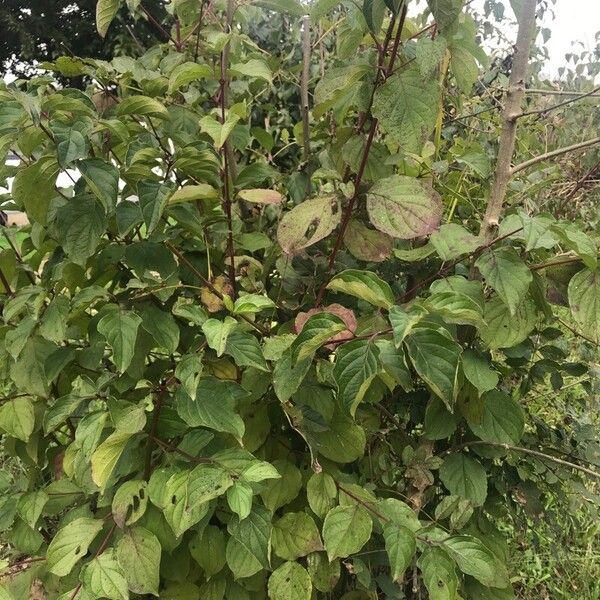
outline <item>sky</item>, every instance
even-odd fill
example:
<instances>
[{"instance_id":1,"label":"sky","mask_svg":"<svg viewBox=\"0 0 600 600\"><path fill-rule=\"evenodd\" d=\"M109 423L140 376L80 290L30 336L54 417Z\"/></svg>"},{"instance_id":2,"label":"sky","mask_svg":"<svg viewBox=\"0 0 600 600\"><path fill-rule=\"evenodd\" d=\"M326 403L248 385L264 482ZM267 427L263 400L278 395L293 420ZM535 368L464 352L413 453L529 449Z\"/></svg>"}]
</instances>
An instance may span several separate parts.
<instances>
[{"instance_id":1,"label":"sky","mask_svg":"<svg viewBox=\"0 0 600 600\"><path fill-rule=\"evenodd\" d=\"M548 47L550 54L550 63L547 67L555 72L564 62L564 55L576 48L579 53L582 49L593 50L596 44L595 35L600 29L600 0L557 0L556 4L553 9L555 16L554 22L547 16L545 26L552 30L552 36L548 43ZM573 46L572 42L583 42L584 48L579 45Z\"/></svg>"}]
</instances>

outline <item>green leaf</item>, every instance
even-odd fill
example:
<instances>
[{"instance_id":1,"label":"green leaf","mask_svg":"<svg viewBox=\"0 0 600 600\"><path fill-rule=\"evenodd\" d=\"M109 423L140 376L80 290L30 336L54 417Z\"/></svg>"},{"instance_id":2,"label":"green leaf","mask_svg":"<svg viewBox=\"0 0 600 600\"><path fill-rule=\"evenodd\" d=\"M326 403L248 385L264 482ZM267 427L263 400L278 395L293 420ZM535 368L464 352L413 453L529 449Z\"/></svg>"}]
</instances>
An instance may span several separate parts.
<instances>
[{"instance_id":1,"label":"green leaf","mask_svg":"<svg viewBox=\"0 0 600 600\"><path fill-rule=\"evenodd\" d=\"M483 406L483 413L479 422L469 422L469 426L476 436L485 441L502 444L517 444L523 434L525 422L524 415L520 405L503 392L497 391L489 391L482 396Z\"/></svg>"},{"instance_id":2,"label":"green leaf","mask_svg":"<svg viewBox=\"0 0 600 600\"><path fill-rule=\"evenodd\" d=\"M112 510L113 518L118 527L122 528L126 525L131 525L142 517L146 510L148 500L147 483L141 480L131 480L122 484L117 490L113 498L112 505Z\"/></svg>"},{"instance_id":3,"label":"green leaf","mask_svg":"<svg viewBox=\"0 0 600 600\"><path fill-rule=\"evenodd\" d=\"M335 197L310 198L284 214L277 229L277 240L283 251L287 254L295 254L325 238L336 228L340 221L340 213L338 202Z\"/></svg>"},{"instance_id":4,"label":"green leaf","mask_svg":"<svg viewBox=\"0 0 600 600\"><path fill-rule=\"evenodd\" d=\"M417 178L400 175L394 175L376 182L367 193L367 209L370 222L379 230L395 238L408 239L429 235L438 227L442 214L442 205L440 197L432 188L428 187Z\"/></svg>"},{"instance_id":5,"label":"green leaf","mask_svg":"<svg viewBox=\"0 0 600 600\"><path fill-rule=\"evenodd\" d=\"M433 40L428 37L422 37L417 40L415 53L415 60L423 77L429 77L435 74L446 53L447 46L446 41L442 36L436 36Z\"/></svg>"},{"instance_id":6,"label":"green leaf","mask_svg":"<svg viewBox=\"0 0 600 600\"><path fill-rule=\"evenodd\" d=\"M132 436L132 433L125 431L115 431L95 450L91 458L92 479L103 493L119 459L123 453L128 442Z\"/></svg>"},{"instance_id":7,"label":"green leaf","mask_svg":"<svg viewBox=\"0 0 600 600\"><path fill-rule=\"evenodd\" d=\"M302 486L302 475L299 469L292 463L288 461L278 459L272 463L279 473L281 478L275 479L270 479L265 485L261 495L264 504L271 512L275 512L279 508L293 501L298 495Z\"/></svg>"},{"instance_id":8,"label":"green leaf","mask_svg":"<svg viewBox=\"0 0 600 600\"><path fill-rule=\"evenodd\" d=\"M32 164L19 170L16 174L11 189L11 194L18 206L25 209L29 218L41 224L45 224L50 201L56 194L54 187L60 170L57 160L55 156L44 156Z\"/></svg>"},{"instance_id":9,"label":"green leaf","mask_svg":"<svg viewBox=\"0 0 600 600\"><path fill-rule=\"evenodd\" d=\"M457 20L461 12L463 0L427 0L428 6L435 20L439 30L443 32L450 28Z\"/></svg>"},{"instance_id":10,"label":"green leaf","mask_svg":"<svg viewBox=\"0 0 600 600\"><path fill-rule=\"evenodd\" d=\"M291 350L288 348L283 354L281 358L276 362L273 373L273 386L276 395L281 402L287 402L299 388L307 373L313 361L309 359L298 361L292 367Z\"/></svg>"},{"instance_id":11,"label":"green leaf","mask_svg":"<svg viewBox=\"0 0 600 600\"><path fill-rule=\"evenodd\" d=\"M196 62L184 62L174 68L169 77L168 93L172 94L181 88L193 82L198 81L203 78L211 78L213 75L213 71L209 65L194 63Z\"/></svg>"},{"instance_id":12,"label":"green leaf","mask_svg":"<svg viewBox=\"0 0 600 600\"><path fill-rule=\"evenodd\" d=\"M493 389L497 386L499 379L498 373L491 368L484 356L477 352L470 349L463 352L462 359L462 365L465 376L470 383L482 394Z\"/></svg>"},{"instance_id":13,"label":"green leaf","mask_svg":"<svg viewBox=\"0 0 600 600\"><path fill-rule=\"evenodd\" d=\"M463 453L456 453L447 457L440 468L440 478L445 487L453 494L470 500L474 506L482 506L487 496L487 477L485 469L480 463Z\"/></svg>"},{"instance_id":14,"label":"green leaf","mask_svg":"<svg viewBox=\"0 0 600 600\"><path fill-rule=\"evenodd\" d=\"M138 185L138 191L139 201L144 221L147 227L148 236L154 231L159 224L164 211L172 191L170 186L152 181L141 181Z\"/></svg>"},{"instance_id":15,"label":"green leaf","mask_svg":"<svg viewBox=\"0 0 600 600\"><path fill-rule=\"evenodd\" d=\"M159 578L159 569L161 557L161 545L156 536L149 531L141 527L133 527L125 532L116 545L116 553L117 559L125 574L130 592L137 594L150 594L158 596Z\"/></svg>"},{"instance_id":16,"label":"green leaf","mask_svg":"<svg viewBox=\"0 0 600 600\"><path fill-rule=\"evenodd\" d=\"M233 481L229 473L221 468L201 464L190 471L186 470L178 471L169 477L162 491L162 508L166 519L176 537L180 536L203 518L208 511L208 501L223 495L233 485Z\"/></svg>"},{"instance_id":17,"label":"green leaf","mask_svg":"<svg viewBox=\"0 0 600 600\"><path fill-rule=\"evenodd\" d=\"M42 490L38 490L36 491L28 492L19 498L17 505L17 512L21 519L33 529L35 528L38 520L46 504L49 500L49 496Z\"/></svg>"},{"instance_id":18,"label":"green leaf","mask_svg":"<svg viewBox=\"0 0 600 600\"><path fill-rule=\"evenodd\" d=\"M347 294L358 298L381 308L388 309L394 304L394 296L389 285L374 273L370 271L364 271L348 269L332 278L326 288L333 291Z\"/></svg>"},{"instance_id":19,"label":"green leaf","mask_svg":"<svg viewBox=\"0 0 600 600\"><path fill-rule=\"evenodd\" d=\"M440 87L437 78L433 77L424 78L421 74L419 66L415 64L404 68L387 79L385 83L376 90L373 105L373 114L378 120L381 129L387 136L390 141L400 145L402 149L411 152L420 153L424 143L433 132L439 107L440 93ZM434 217L441 213L441 208L437 207Z\"/></svg>"},{"instance_id":20,"label":"green leaf","mask_svg":"<svg viewBox=\"0 0 600 600\"><path fill-rule=\"evenodd\" d=\"M269 479L276 479L281 476L277 469L271 464L265 461L253 461L251 465L244 470L241 475L243 479L249 482L260 482Z\"/></svg>"},{"instance_id":21,"label":"green leaf","mask_svg":"<svg viewBox=\"0 0 600 600\"><path fill-rule=\"evenodd\" d=\"M407 335L409 335L414 326L423 318L423 314L421 312L413 311L409 312L399 305L395 305L389 309L389 319L393 331L394 343L396 348L400 348Z\"/></svg>"},{"instance_id":22,"label":"green leaf","mask_svg":"<svg viewBox=\"0 0 600 600\"><path fill-rule=\"evenodd\" d=\"M460 225L452 223L442 225L439 229L431 235L430 240L440 258L445 261L454 259L465 254L469 254L475 251L481 244L480 239L472 234Z\"/></svg>"},{"instance_id":23,"label":"green leaf","mask_svg":"<svg viewBox=\"0 0 600 600\"><path fill-rule=\"evenodd\" d=\"M471 536L462 535L449 538L444 541L444 547L454 559L463 573L473 576L484 585L489 587L506 588L510 583L506 567L492 553L480 540Z\"/></svg>"},{"instance_id":24,"label":"green leaf","mask_svg":"<svg viewBox=\"0 0 600 600\"><path fill-rule=\"evenodd\" d=\"M515 314L511 314L509 308L500 297L495 296L485 303L484 318L486 325L481 330L481 339L490 349L505 348L513 347L526 339L535 327L537 319L536 308L534 303L530 296L526 296L524 300L517 308Z\"/></svg>"},{"instance_id":25,"label":"green leaf","mask_svg":"<svg viewBox=\"0 0 600 600\"><path fill-rule=\"evenodd\" d=\"M216 319L207 319L202 325L202 330L206 338L208 346L217 352L217 356L221 356L225 351L228 337L231 332L236 328L238 324L236 320L230 317L225 317L225 321L220 321Z\"/></svg>"},{"instance_id":26,"label":"green leaf","mask_svg":"<svg viewBox=\"0 0 600 600\"><path fill-rule=\"evenodd\" d=\"M304 324L300 333L291 345L291 363L295 365L298 360L302 361L312 357L316 351L324 344L340 332L346 330L346 324L337 316L333 314L325 312L321 312L313 315Z\"/></svg>"},{"instance_id":27,"label":"green leaf","mask_svg":"<svg viewBox=\"0 0 600 600\"><path fill-rule=\"evenodd\" d=\"M335 506L337 497L337 488L334 480L332 476L324 472L314 473L307 482L306 491L308 502L311 509L319 518L323 519L329 511Z\"/></svg>"},{"instance_id":28,"label":"green leaf","mask_svg":"<svg viewBox=\"0 0 600 600\"><path fill-rule=\"evenodd\" d=\"M509 308L510 313L514 315L526 296L533 278L531 272L527 266L521 259L514 249L506 247L485 252L474 264L482 274L487 284L492 287Z\"/></svg>"},{"instance_id":29,"label":"green leaf","mask_svg":"<svg viewBox=\"0 0 600 600\"><path fill-rule=\"evenodd\" d=\"M165 311L160 310L156 305L151 304L144 307L141 312L142 324L143 329L150 333L160 348L166 350L171 354L177 350L180 338L180 330L175 320L171 314Z\"/></svg>"},{"instance_id":30,"label":"green leaf","mask_svg":"<svg viewBox=\"0 0 600 600\"><path fill-rule=\"evenodd\" d=\"M208 525L202 532L197 534L192 540L189 545L190 552L195 561L198 563L208 577L211 577L221 571L226 563L226 559L225 555L226 549L225 533L219 527L212 525ZM206 552L209 547L210 552Z\"/></svg>"},{"instance_id":31,"label":"green leaf","mask_svg":"<svg viewBox=\"0 0 600 600\"><path fill-rule=\"evenodd\" d=\"M225 347L225 353L233 357L236 364L241 367L246 366L255 368L261 371L269 372L270 370L264 358L259 342L255 336L248 332L239 329L235 329L228 335Z\"/></svg>"},{"instance_id":32,"label":"green leaf","mask_svg":"<svg viewBox=\"0 0 600 600\"><path fill-rule=\"evenodd\" d=\"M96 9L96 24L97 30L101 37L105 37L109 27L120 7L120 0L97 0Z\"/></svg>"},{"instance_id":33,"label":"green leaf","mask_svg":"<svg viewBox=\"0 0 600 600\"><path fill-rule=\"evenodd\" d=\"M133 358L135 351L138 329L142 322L141 317L131 311L123 310L117 307L113 307L108 313L101 318L97 325L98 332L105 337L113 352L113 361L120 372L125 372L129 366Z\"/></svg>"},{"instance_id":34,"label":"green leaf","mask_svg":"<svg viewBox=\"0 0 600 600\"><path fill-rule=\"evenodd\" d=\"M418 375L424 380L434 393L442 399L452 413L456 401L458 369L460 361L461 346L439 330L426 327L419 327L413 329L404 341L411 361Z\"/></svg>"},{"instance_id":35,"label":"green leaf","mask_svg":"<svg viewBox=\"0 0 600 600\"><path fill-rule=\"evenodd\" d=\"M87 142L84 136L86 125L80 121L76 121L66 124L57 121L51 124L51 129L54 140L56 146L58 162L64 168L77 159L84 158L87 154Z\"/></svg>"},{"instance_id":36,"label":"green leaf","mask_svg":"<svg viewBox=\"0 0 600 600\"><path fill-rule=\"evenodd\" d=\"M479 327L483 326L482 308L478 303L469 296L461 293L453 292L435 292L425 300L422 304L429 312L439 315L442 319L448 323L471 325Z\"/></svg>"},{"instance_id":37,"label":"green leaf","mask_svg":"<svg viewBox=\"0 0 600 600\"><path fill-rule=\"evenodd\" d=\"M237 407L240 400L249 394L237 383L209 377L200 380L194 399L181 388L176 392L176 405L179 416L191 427L205 427L218 431L232 434L236 439L241 440L245 431L244 422L237 412Z\"/></svg>"},{"instance_id":38,"label":"green leaf","mask_svg":"<svg viewBox=\"0 0 600 600\"><path fill-rule=\"evenodd\" d=\"M169 205L202 200L216 200L219 196L219 192L211 185L203 183L192 185L185 185L174 192L168 199L168 203Z\"/></svg>"},{"instance_id":39,"label":"green leaf","mask_svg":"<svg viewBox=\"0 0 600 600\"><path fill-rule=\"evenodd\" d=\"M404 573L411 563L416 550L415 534L408 528L389 522L384 525L383 530L386 551L388 555L391 570L391 574L394 581L400 582Z\"/></svg>"},{"instance_id":40,"label":"green leaf","mask_svg":"<svg viewBox=\"0 0 600 600\"><path fill-rule=\"evenodd\" d=\"M594 270L584 269L572 277L568 286L568 296L570 308L574 319L581 331L600 344L600 270Z\"/></svg>"},{"instance_id":41,"label":"green leaf","mask_svg":"<svg viewBox=\"0 0 600 600\"><path fill-rule=\"evenodd\" d=\"M369 340L357 340L341 345L336 353L336 361L334 369L334 377L338 387L338 397L343 407L353 416L358 405L364 397L371 383L379 371L379 348Z\"/></svg>"},{"instance_id":42,"label":"green leaf","mask_svg":"<svg viewBox=\"0 0 600 600\"><path fill-rule=\"evenodd\" d=\"M372 67L366 64L351 64L346 66L329 68L324 75L319 81L315 88L315 107L313 111L315 118L319 118L336 105L337 102L341 102L353 96L357 85L368 73L372 71Z\"/></svg>"},{"instance_id":43,"label":"green leaf","mask_svg":"<svg viewBox=\"0 0 600 600\"><path fill-rule=\"evenodd\" d=\"M369 228L356 219L352 219L349 223L344 236L344 243L349 252L356 258L363 261L372 262L382 262L389 258L392 253L394 240L391 237L382 232Z\"/></svg>"},{"instance_id":44,"label":"green leaf","mask_svg":"<svg viewBox=\"0 0 600 600\"><path fill-rule=\"evenodd\" d=\"M70 199L57 210L55 222L59 241L68 257L77 264L84 266L88 258L94 254L107 227L107 221L103 207L92 197L88 195L82 195Z\"/></svg>"},{"instance_id":45,"label":"green leaf","mask_svg":"<svg viewBox=\"0 0 600 600\"><path fill-rule=\"evenodd\" d=\"M358 504L339 506L330 510L325 518L323 526L323 541L330 562L337 557L344 558L360 551L370 538L372 530L372 520L367 510Z\"/></svg>"},{"instance_id":46,"label":"green leaf","mask_svg":"<svg viewBox=\"0 0 600 600\"><path fill-rule=\"evenodd\" d=\"M235 63L231 65L230 70L234 75L241 75L256 79L262 79L272 84L272 73L268 66L264 61L257 59L251 59L244 63Z\"/></svg>"},{"instance_id":47,"label":"green leaf","mask_svg":"<svg viewBox=\"0 0 600 600\"><path fill-rule=\"evenodd\" d=\"M31 398L27 397L21 397L7 401L0 406L0 428L7 434L25 442L27 442L33 431L35 423L35 418L34 407Z\"/></svg>"},{"instance_id":48,"label":"green leaf","mask_svg":"<svg viewBox=\"0 0 600 600\"><path fill-rule=\"evenodd\" d=\"M452 435L456 430L459 420L455 414L451 413L441 399L436 396L432 396L427 406L424 421L424 433L426 438L432 440L446 439Z\"/></svg>"},{"instance_id":49,"label":"green leaf","mask_svg":"<svg viewBox=\"0 0 600 600\"><path fill-rule=\"evenodd\" d=\"M312 596L312 584L310 576L304 567L296 562L287 561L280 566L270 575L268 583L268 596L270 600L310 600Z\"/></svg>"},{"instance_id":50,"label":"green leaf","mask_svg":"<svg viewBox=\"0 0 600 600\"><path fill-rule=\"evenodd\" d=\"M362 8L363 15L368 26L371 31L376 34L380 32L386 6L383 0L364 0Z\"/></svg>"},{"instance_id":51,"label":"green leaf","mask_svg":"<svg viewBox=\"0 0 600 600\"><path fill-rule=\"evenodd\" d=\"M131 115L154 117L165 119L169 119L169 113L163 104L159 101L151 97L140 95L133 95L125 98L118 104L116 113L118 116Z\"/></svg>"},{"instance_id":52,"label":"green leaf","mask_svg":"<svg viewBox=\"0 0 600 600\"><path fill-rule=\"evenodd\" d=\"M340 463L348 463L353 462L363 456L365 450L366 440L365 432L363 428L355 424L352 418L341 410L336 408L329 423L329 428L325 431L312 433L310 437L311 442L322 455L328 459Z\"/></svg>"},{"instance_id":53,"label":"green leaf","mask_svg":"<svg viewBox=\"0 0 600 600\"><path fill-rule=\"evenodd\" d=\"M241 521L232 521L229 528L231 536L228 541L226 549L226 557L227 563L236 579L250 577L262 570L269 569L271 549L271 534L272 528L271 515L264 507L256 506L247 518Z\"/></svg>"},{"instance_id":54,"label":"green leaf","mask_svg":"<svg viewBox=\"0 0 600 600\"><path fill-rule=\"evenodd\" d=\"M48 547L46 558L46 566L48 571L60 577L64 577L70 573L75 564L87 554L88 548L103 526L102 521L86 517L79 517L70 522L65 526L58 530Z\"/></svg>"},{"instance_id":55,"label":"green leaf","mask_svg":"<svg viewBox=\"0 0 600 600\"><path fill-rule=\"evenodd\" d=\"M457 592L459 581L457 576L454 562L442 548L437 546L425 548L418 561L418 566L422 573L423 581L428 592L430 600L458 600Z\"/></svg>"},{"instance_id":56,"label":"green leaf","mask_svg":"<svg viewBox=\"0 0 600 600\"><path fill-rule=\"evenodd\" d=\"M114 550L110 549L105 551L97 557L92 559L82 570L80 578L83 583L85 589L89 592L96 598L107 598L111 600L129 600L128 586L123 569L116 559Z\"/></svg>"},{"instance_id":57,"label":"green leaf","mask_svg":"<svg viewBox=\"0 0 600 600\"><path fill-rule=\"evenodd\" d=\"M314 521L310 516L303 512L291 512L286 514L275 522L273 527L272 538L273 550L280 557L285 560L295 560L308 554L315 551L322 550L322 544L319 532Z\"/></svg>"},{"instance_id":58,"label":"green leaf","mask_svg":"<svg viewBox=\"0 0 600 600\"><path fill-rule=\"evenodd\" d=\"M251 487L245 483L239 481L227 490L227 500L229 507L233 513L237 514L240 520L245 519L251 512L253 501L253 491Z\"/></svg>"},{"instance_id":59,"label":"green leaf","mask_svg":"<svg viewBox=\"0 0 600 600\"><path fill-rule=\"evenodd\" d=\"M275 303L269 298L258 294L244 294L237 298L234 303L233 314L255 314L264 310L267 310L275 307Z\"/></svg>"},{"instance_id":60,"label":"green leaf","mask_svg":"<svg viewBox=\"0 0 600 600\"><path fill-rule=\"evenodd\" d=\"M69 300L66 296L56 295L50 302L44 313L40 324L39 331L42 336L48 340L56 342L62 342L65 338L70 308L70 304Z\"/></svg>"}]
</instances>

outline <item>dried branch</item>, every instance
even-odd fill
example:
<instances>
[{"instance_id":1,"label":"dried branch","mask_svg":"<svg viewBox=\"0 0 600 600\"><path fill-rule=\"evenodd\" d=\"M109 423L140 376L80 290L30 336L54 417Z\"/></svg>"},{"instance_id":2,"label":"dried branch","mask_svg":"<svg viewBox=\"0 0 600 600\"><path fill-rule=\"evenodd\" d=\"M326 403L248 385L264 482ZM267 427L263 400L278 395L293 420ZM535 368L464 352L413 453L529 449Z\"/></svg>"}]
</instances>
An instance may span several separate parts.
<instances>
[{"instance_id":1,"label":"dried branch","mask_svg":"<svg viewBox=\"0 0 600 600\"><path fill-rule=\"evenodd\" d=\"M510 174L513 175L540 162L559 156L566 153L580 149L589 147L600 143L600 137L596 137L573 145L557 149L532 158L515 166L510 170Z\"/></svg>"},{"instance_id":2,"label":"dried branch","mask_svg":"<svg viewBox=\"0 0 600 600\"><path fill-rule=\"evenodd\" d=\"M535 20L536 0L524 0L518 31L512 70L509 79L509 84L503 117L503 124L500 139L493 185L481 228L485 241L490 240L493 236L499 221L506 194L507 187L511 176L511 164L515 146L517 127L516 117L520 111L521 104L525 93L525 83L532 39L534 34Z\"/></svg>"},{"instance_id":3,"label":"dried branch","mask_svg":"<svg viewBox=\"0 0 600 600\"><path fill-rule=\"evenodd\" d=\"M562 107L594 95L596 92L600 91L600 85L588 92L574 97L554 105L544 108L532 110L520 113L516 118L521 118L527 116L539 114L545 114L552 111L556 110Z\"/></svg>"},{"instance_id":4,"label":"dried branch","mask_svg":"<svg viewBox=\"0 0 600 600\"><path fill-rule=\"evenodd\" d=\"M462 448L478 445L485 445L526 454L582 472L592 477L600 480L600 473L596 471L571 462L553 456L539 451L503 443L494 443L481 440L473 440L475 441L466 442L446 452L445 454L450 454Z\"/></svg>"}]
</instances>

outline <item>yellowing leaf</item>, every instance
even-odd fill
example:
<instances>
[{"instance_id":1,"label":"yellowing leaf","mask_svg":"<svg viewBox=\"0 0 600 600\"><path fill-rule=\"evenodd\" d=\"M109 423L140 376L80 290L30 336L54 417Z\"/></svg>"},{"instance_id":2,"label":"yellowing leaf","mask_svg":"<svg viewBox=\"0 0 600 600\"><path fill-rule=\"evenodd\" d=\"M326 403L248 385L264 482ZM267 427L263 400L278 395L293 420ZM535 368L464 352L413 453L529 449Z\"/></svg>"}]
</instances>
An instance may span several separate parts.
<instances>
[{"instance_id":1,"label":"yellowing leaf","mask_svg":"<svg viewBox=\"0 0 600 600\"><path fill-rule=\"evenodd\" d=\"M283 197L280 193L274 190L258 188L256 189L251 189L241 190L237 195L243 200L257 204L281 204Z\"/></svg>"}]
</instances>

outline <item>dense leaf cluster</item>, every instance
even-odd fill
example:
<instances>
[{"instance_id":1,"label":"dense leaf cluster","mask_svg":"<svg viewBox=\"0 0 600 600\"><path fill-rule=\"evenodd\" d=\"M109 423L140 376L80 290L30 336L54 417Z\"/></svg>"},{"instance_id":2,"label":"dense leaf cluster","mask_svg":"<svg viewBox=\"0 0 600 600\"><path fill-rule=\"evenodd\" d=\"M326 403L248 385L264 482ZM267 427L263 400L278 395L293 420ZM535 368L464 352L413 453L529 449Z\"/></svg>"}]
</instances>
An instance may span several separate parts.
<instances>
[{"instance_id":1,"label":"dense leaf cluster","mask_svg":"<svg viewBox=\"0 0 600 600\"><path fill-rule=\"evenodd\" d=\"M1 597L22 599L39 581L51 598L167 598L307 600L314 598L404 598L423 589L433 600L511 598L506 545L496 520L517 503L508 496L548 469L542 454L534 459L536 426L522 400L538 380L560 389L564 378L584 375L587 367L567 361L563 317L592 344L600 343L600 283L596 238L569 221L513 209L490 242L477 234L479 207L457 207L444 191L460 177L487 194L490 158L481 144L456 141L443 127L445 106L457 106L469 94L485 56L476 43L476 22L453 0L430 0L435 26L422 29L397 2L316 3L307 22L317 49L320 30L336 27L336 49L326 46L327 61L313 54L309 156L303 155L302 111L288 105L300 78L299 47L264 50L249 32L265 13L285 26L280 35L296 35L303 8L292 0L263 0L262 7L239 5L230 28L217 5L181 0L169 5L175 19L172 42L150 48L139 60L122 56L109 62L62 57L49 66L62 76L85 76L93 83L86 92L54 85L53 76L43 75L0 89L0 150L20 157L4 174L14 177L5 205L26 212L31 224L18 234L6 230L7 246L0 254L2 293L0 426L6 451L20 459L26 474L1 483L0 530L14 557L29 556L28 568L12 576ZM99 0L98 31L106 33L121 3L117 0Z\"/></svg>"}]
</instances>

